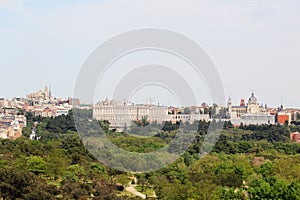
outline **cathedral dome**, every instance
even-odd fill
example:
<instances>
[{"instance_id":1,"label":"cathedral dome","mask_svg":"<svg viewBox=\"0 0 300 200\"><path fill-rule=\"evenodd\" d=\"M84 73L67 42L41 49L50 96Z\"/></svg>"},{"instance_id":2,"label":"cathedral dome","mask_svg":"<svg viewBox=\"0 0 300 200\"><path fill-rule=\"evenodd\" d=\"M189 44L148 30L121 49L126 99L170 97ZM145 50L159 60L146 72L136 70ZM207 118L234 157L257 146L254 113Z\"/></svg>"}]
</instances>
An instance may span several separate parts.
<instances>
[{"instance_id":1,"label":"cathedral dome","mask_svg":"<svg viewBox=\"0 0 300 200\"><path fill-rule=\"evenodd\" d=\"M254 95L254 93L252 93L251 97L249 99L249 104L256 104L257 103L257 99Z\"/></svg>"}]
</instances>

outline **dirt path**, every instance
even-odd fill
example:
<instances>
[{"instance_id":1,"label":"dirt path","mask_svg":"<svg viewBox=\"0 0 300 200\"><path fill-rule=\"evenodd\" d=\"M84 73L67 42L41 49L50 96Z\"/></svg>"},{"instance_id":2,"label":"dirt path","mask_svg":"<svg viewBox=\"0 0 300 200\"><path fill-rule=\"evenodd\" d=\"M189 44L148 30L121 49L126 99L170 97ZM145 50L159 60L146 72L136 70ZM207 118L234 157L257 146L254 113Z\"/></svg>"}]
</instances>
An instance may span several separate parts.
<instances>
[{"instance_id":1,"label":"dirt path","mask_svg":"<svg viewBox=\"0 0 300 200\"><path fill-rule=\"evenodd\" d=\"M135 188L137 186L136 182L137 184L137 179L136 177L132 177L134 178L134 183L136 184L131 184L131 181L128 186L127 188L126 186L126 191L127 191L143 199L146 199L146 195L141 193L142 192L138 192ZM150 196L156 198L156 196L155 192L153 192L153 196Z\"/></svg>"},{"instance_id":2,"label":"dirt path","mask_svg":"<svg viewBox=\"0 0 300 200\"><path fill-rule=\"evenodd\" d=\"M143 194L137 191L135 188L137 185L136 186L137 180L137 179L135 176L134 179L135 184L133 184L130 182L128 187L126 188L126 192L127 191L133 194L142 198L142 199L146 199L146 195Z\"/></svg>"},{"instance_id":3,"label":"dirt path","mask_svg":"<svg viewBox=\"0 0 300 200\"><path fill-rule=\"evenodd\" d=\"M127 188L126 186L126 191L127 191L133 194L142 198L142 199L146 199L146 195L143 194L139 192L135 189L135 185L130 184Z\"/></svg>"}]
</instances>

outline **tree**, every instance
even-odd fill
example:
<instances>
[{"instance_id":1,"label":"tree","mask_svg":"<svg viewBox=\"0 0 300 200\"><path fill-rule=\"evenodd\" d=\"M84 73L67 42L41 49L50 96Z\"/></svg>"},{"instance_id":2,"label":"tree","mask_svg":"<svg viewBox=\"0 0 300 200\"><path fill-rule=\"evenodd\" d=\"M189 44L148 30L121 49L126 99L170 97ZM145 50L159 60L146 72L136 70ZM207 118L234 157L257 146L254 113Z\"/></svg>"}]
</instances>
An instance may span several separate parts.
<instances>
[{"instance_id":1,"label":"tree","mask_svg":"<svg viewBox=\"0 0 300 200\"><path fill-rule=\"evenodd\" d=\"M241 190L236 190L232 188L220 188L220 200L245 200L247 199L246 194L246 192Z\"/></svg>"},{"instance_id":2,"label":"tree","mask_svg":"<svg viewBox=\"0 0 300 200\"><path fill-rule=\"evenodd\" d=\"M262 175L262 177L266 179L267 178L272 176L273 174L274 176L274 168L273 163L269 162L265 162L265 163L261 165L261 166L256 169L255 168L255 172Z\"/></svg>"},{"instance_id":3,"label":"tree","mask_svg":"<svg viewBox=\"0 0 300 200\"><path fill-rule=\"evenodd\" d=\"M250 187L248 190L248 192L250 199L259 199L257 200L264 199L279 199L286 200L295 199L299 199L299 195L300 191L299 184L298 182L294 182L290 183L278 179L274 177L270 177L268 180L258 179L250 183Z\"/></svg>"},{"instance_id":4,"label":"tree","mask_svg":"<svg viewBox=\"0 0 300 200\"><path fill-rule=\"evenodd\" d=\"M45 181L39 178L32 173L25 170L20 170L12 168L7 168L3 169L0 169L0 196L4 199L50 199L48 200L54 199L54 194L58 192L55 187L54 189L48 186Z\"/></svg>"},{"instance_id":5,"label":"tree","mask_svg":"<svg viewBox=\"0 0 300 200\"><path fill-rule=\"evenodd\" d=\"M70 165L66 170L63 175L64 179L65 180L69 180L73 182L78 182L84 177L85 173L85 171L83 167L78 164L74 164L76 165Z\"/></svg>"},{"instance_id":6,"label":"tree","mask_svg":"<svg viewBox=\"0 0 300 200\"><path fill-rule=\"evenodd\" d=\"M56 180L60 177L62 176L64 170L67 166L67 165L71 163L71 160L67 158L64 151L61 149L53 149L48 155L46 159L47 163L46 171L48 176Z\"/></svg>"},{"instance_id":7,"label":"tree","mask_svg":"<svg viewBox=\"0 0 300 200\"><path fill-rule=\"evenodd\" d=\"M142 186L142 192L146 191L145 190L145 186L147 182L147 178L146 180L145 175L141 174L137 174L136 176L138 181L138 184Z\"/></svg>"},{"instance_id":8,"label":"tree","mask_svg":"<svg viewBox=\"0 0 300 200\"><path fill-rule=\"evenodd\" d=\"M28 170L28 171L32 172L37 175L44 174L46 171L46 162L39 156L30 156L28 159L27 157L26 166Z\"/></svg>"}]
</instances>

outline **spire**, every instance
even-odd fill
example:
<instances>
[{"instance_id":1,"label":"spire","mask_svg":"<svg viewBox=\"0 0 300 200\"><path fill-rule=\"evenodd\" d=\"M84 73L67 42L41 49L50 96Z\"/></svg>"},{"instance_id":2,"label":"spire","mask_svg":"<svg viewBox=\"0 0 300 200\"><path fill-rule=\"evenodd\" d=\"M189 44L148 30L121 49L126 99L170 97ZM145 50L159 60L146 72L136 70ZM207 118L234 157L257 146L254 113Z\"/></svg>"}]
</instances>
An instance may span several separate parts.
<instances>
[{"instance_id":1,"label":"spire","mask_svg":"<svg viewBox=\"0 0 300 200\"><path fill-rule=\"evenodd\" d=\"M227 105L228 107L232 105L232 100L230 96L227 103Z\"/></svg>"}]
</instances>

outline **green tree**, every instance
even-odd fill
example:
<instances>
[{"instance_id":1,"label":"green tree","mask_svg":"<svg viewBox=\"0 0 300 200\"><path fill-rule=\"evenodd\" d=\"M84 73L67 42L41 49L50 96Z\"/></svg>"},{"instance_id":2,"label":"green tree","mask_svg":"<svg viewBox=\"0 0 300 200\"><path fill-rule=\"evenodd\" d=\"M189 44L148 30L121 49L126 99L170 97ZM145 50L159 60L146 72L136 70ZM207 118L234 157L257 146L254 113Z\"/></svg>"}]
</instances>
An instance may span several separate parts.
<instances>
[{"instance_id":1,"label":"green tree","mask_svg":"<svg viewBox=\"0 0 300 200\"><path fill-rule=\"evenodd\" d=\"M65 171L63 174L64 180L69 180L73 182L78 182L84 178L85 172L84 168L78 164L73 164L75 165L70 165Z\"/></svg>"},{"instance_id":2,"label":"green tree","mask_svg":"<svg viewBox=\"0 0 300 200\"><path fill-rule=\"evenodd\" d=\"M46 162L47 168L46 166L46 171L49 177L53 178L55 180L62 176L63 173L65 168L71 163L71 160L66 156L64 151L61 149L55 149L57 148L51 150L46 159L47 164Z\"/></svg>"},{"instance_id":3,"label":"green tree","mask_svg":"<svg viewBox=\"0 0 300 200\"><path fill-rule=\"evenodd\" d=\"M28 171L32 172L37 175L44 174L46 171L46 163L43 158L42 158L39 156L29 156L31 157L27 158L26 162L26 166Z\"/></svg>"}]
</instances>

